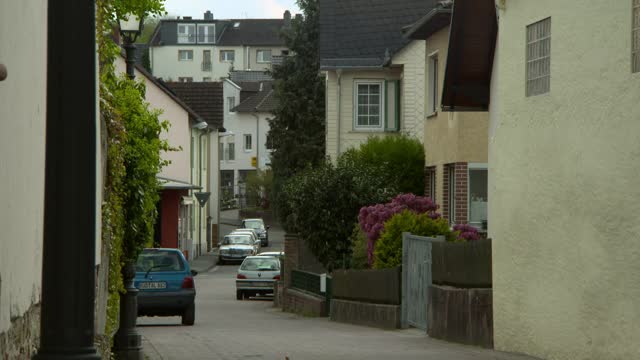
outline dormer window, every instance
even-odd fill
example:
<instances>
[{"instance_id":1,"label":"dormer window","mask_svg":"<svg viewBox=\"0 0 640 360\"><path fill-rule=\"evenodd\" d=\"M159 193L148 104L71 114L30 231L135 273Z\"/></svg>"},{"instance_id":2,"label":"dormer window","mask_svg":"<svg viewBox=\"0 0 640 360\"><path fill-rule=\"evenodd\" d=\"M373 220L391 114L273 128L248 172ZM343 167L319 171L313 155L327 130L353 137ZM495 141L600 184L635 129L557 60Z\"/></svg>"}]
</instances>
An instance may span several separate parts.
<instances>
[{"instance_id":1,"label":"dormer window","mask_svg":"<svg viewBox=\"0 0 640 360\"><path fill-rule=\"evenodd\" d=\"M233 25L234 28L239 28L240 24L240 22L235 22Z\"/></svg>"},{"instance_id":2,"label":"dormer window","mask_svg":"<svg viewBox=\"0 0 640 360\"><path fill-rule=\"evenodd\" d=\"M198 34L198 43L215 43L215 25L213 24L198 24L197 28Z\"/></svg>"},{"instance_id":3,"label":"dormer window","mask_svg":"<svg viewBox=\"0 0 640 360\"><path fill-rule=\"evenodd\" d=\"M196 43L196 24L178 24L177 42L182 44L183 43Z\"/></svg>"}]
</instances>

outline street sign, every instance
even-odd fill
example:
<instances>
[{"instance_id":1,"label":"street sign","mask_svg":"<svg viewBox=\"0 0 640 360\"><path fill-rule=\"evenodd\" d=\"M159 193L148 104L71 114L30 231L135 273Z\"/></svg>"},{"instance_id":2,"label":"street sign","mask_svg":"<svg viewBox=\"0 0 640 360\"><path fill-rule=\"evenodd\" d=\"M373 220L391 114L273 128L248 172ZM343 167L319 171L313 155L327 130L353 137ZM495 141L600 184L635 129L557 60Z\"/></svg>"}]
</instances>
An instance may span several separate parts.
<instances>
[{"instance_id":1,"label":"street sign","mask_svg":"<svg viewBox=\"0 0 640 360\"><path fill-rule=\"evenodd\" d=\"M198 201L201 207L204 207L209 199L211 194L210 192L196 192L194 194Z\"/></svg>"}]
</instances>

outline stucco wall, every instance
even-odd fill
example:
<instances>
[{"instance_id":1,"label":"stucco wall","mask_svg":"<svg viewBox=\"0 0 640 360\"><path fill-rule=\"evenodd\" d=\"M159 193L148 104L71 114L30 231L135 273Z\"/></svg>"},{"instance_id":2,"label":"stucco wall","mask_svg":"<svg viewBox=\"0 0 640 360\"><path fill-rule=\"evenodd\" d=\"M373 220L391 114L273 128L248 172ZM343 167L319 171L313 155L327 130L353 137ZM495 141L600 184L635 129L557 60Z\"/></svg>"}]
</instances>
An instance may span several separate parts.
<instances>
[{"instance_id":1,"label":"stucco wall","mask_svg":"<svg viewBox=\"0 0 640 360\"><path fill-rule=\"evenodd\" d=\"M548 359L640 359L640 249L639 234L640 193L638 157L640 153L640 74L631 74L631 1L584 0L567 7L567 2L506 0L506 11L500 11L498 48L492 85L490 150L489 229L493 242L493 272L495 343L496 349L526 353ZM550 16L551 20L551 84L549 93L532 97L525 97L525 52L526 26Z\"/></svg>"},{"instance_id":2,"label":"stucco wall","mask_svg":"<svg viewBox=\"0 0 640 360\"><path fill-rule=\"evenodd\" d=\"M436 199L437 204L443 204L443 165L456 162L479 163L486 163L488 158L488 130L489 116L487 112L448 112L438 111L434 114L428 114L424 128L424 141L426 166L436 166ZM436 52L438 57L438 109L440 109L441 99L445 74L448 50L449 26L433 34L426 42L426 52L425 63L429 64L427 58ZM428 84L429 75L426 75L424 82ZM429 88L425 97L431 96Z\"/></svg>"},{"instance_id":3,"label":"stucco wall","mask_svg":"<svg viewBox=\"0 0 640 360\"><path fill-rule=\"evenodd\" d=\"M425 65L426 40L415 40L410 43L391 59L393 63L403 65L403 69L401 85L401 115L403 119L403 131L416 137L423 142L426 104L425 103L426 98Z\"/></svg>"},{"instance_id":4,"label":"stucco wall","mask_svg":"<svg viewBox=\"0 0 640 360\"><path fill-rule=\"evenodd\" d=\"M6 1L0 3L0 63L5 64L9 75L0 85L0 185L0 197L2 201L0 208L0 228L2 232L0 243L0 333L4 333L35 304L40 301L41 285L43 228L46 106L47 4L36 0ZM25 33L16 29L29 29Z\"/></svg>"}]
</instances>

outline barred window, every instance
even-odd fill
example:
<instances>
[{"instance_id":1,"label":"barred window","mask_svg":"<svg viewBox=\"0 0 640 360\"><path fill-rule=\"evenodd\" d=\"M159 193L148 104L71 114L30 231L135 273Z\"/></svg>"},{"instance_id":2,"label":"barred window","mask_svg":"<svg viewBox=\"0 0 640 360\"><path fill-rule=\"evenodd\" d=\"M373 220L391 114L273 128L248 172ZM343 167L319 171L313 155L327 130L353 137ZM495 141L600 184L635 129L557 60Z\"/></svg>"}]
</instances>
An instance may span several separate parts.
<instances>
[{"instance_id":1,"label":"barred window","mask_svg":"<svg viewBox=\"0 0 640 360\"><path fill-rule=\"evenodd\" d=\"M543 94L550 91L550 56L551 34L551 18L547 18L527 26L526 75L526 96L533 96Z\"/></svg>"}]
</instances>

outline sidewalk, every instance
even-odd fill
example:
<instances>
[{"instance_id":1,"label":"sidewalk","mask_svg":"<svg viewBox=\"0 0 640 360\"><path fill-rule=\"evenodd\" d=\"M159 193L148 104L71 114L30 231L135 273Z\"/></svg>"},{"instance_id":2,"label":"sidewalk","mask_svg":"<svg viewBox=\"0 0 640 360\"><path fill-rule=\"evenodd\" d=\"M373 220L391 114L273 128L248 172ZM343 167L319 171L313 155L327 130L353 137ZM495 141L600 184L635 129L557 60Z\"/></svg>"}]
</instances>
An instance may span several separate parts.
<instances>
[{"instance_id":1,"label":"sidewalk","mask_svg":"<svg viewBox=\"0 0 640 360\"><path fill-rule=\"evenodd\" d=\"M199 272L197 273L202 273L206 272L216 266L218 262L218 248L212 248L211 252L203 254L195 259L189 261L190 269Z\"/></svg>"}]
</instances>

